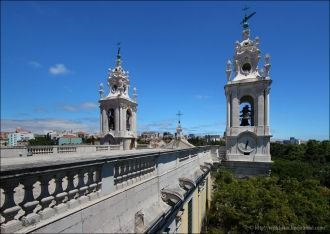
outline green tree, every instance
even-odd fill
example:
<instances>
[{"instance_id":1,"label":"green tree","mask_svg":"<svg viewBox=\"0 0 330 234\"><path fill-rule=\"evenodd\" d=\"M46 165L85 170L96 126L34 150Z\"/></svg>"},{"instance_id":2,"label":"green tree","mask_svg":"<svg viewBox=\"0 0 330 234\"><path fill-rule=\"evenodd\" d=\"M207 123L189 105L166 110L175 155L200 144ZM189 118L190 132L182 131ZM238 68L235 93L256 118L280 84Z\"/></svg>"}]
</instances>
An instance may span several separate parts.
<instances>
[{"instance_id":1,"label":"green tree","mask_svg":"<svg viewBox=\"0 0 330 234\"><path fill-rule=\"evenodd\" d=\"M30 143L28 144L32 146L43 145L54 145L55 143L54 141L49 138L51 137L43 136L41 137L35 137L35 139L32 139L28 141Z\"/></svg>"},{"instance_id":2,"label":"green tree","mask_svg":"<svg viewBox=\"0 0 330 234\"><path fill-rule=\"evenodd\" d=\"M215 178L214 194L211 208L208 214L208 231L211 233L225 233L229 232L238 233L262 232L259 227L303 227L305 226L329 228L330 218L329 205L330 189L320 185L318 180L311 178L311 174L304 176L305 172L295 178L283 173L269 177L255 177L248 179L237 179L229 172L222 168L212 174ZM305 166L290 164L287 169L294 167L298 167L298 171ZM307 176L309 179L302 179Z\"/></svg>"}]
</instances>

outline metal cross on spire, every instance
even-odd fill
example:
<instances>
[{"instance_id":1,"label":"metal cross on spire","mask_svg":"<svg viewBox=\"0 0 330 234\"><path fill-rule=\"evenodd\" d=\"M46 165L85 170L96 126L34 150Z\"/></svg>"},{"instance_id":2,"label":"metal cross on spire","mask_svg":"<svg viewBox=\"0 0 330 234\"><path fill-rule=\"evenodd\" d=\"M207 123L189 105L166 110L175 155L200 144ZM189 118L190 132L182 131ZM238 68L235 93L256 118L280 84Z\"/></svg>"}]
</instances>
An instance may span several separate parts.
<instances>
[{"instance_id":1,"label":"metal cross on spire","mask_svg":"<svg viewBox=\"0 0 330 234\"><path fill-rule=\"evenodd\" d=\"M179 111L176 115L178 116L178 121L180 124L180 119L183 114Z\"/></svg>"}]
</instances>

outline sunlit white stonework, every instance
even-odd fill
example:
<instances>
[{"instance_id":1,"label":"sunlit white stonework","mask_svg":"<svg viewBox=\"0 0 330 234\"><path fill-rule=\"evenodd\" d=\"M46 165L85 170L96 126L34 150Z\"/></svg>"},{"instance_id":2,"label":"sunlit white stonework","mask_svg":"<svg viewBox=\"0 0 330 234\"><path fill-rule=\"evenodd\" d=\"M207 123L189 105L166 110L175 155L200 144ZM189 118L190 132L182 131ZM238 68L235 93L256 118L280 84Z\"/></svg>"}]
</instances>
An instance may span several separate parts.
<instances>
[{"instance_id":1,"label":"sunlit white stonework","mask_svg":"<svg viewBox=\"0 0 330 234\"><path fill-rule=\"evenodd\" d=\"M133 99L130 98L129 93L130 82L129 77L129 73L122 68L121 61L120 49L119 47L117 57L115 69L109 69L109 73L108 78L109 94L105 97L103 84L100 84L99 95L100 93L100 130L102 138L101 144L121 144L123 149L131 149L136 148L136 140L137 136L136 127L136 117L137 107L136 96L137 96L135 87L133 90Z\"/></svg>"},{"instance_id":2,"label":"sunlit white stonework","mask_svg":"<svg viewBox=\"0 0 330 234\"><path fill-rule=\"evenodd\" d=\"M266 54L263 69L258 68L261 53L259 47L259 39L257 36L254 40L250 39L250 28L244 28L243 33L243 40L240 42L236 41L235 53L233 62L228 60L226 68L227 82L225 86L225 92L227 104L226 146L226 157L228 161L271 162L270 147L270 139L271 135L269 125L269 94L272 81L269 75L270 65L269 61L270 56Z\"/></svg>"}]
</instances>

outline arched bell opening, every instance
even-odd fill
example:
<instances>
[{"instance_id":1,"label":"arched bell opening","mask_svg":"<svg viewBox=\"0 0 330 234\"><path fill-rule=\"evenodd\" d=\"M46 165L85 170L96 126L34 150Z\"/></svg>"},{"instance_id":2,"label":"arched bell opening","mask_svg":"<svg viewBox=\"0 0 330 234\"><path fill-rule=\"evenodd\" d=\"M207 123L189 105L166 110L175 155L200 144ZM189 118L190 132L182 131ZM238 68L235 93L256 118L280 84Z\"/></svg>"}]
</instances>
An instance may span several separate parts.
<instances>
[{"instance_id":1,"label":"arched bell opening","mask_svg":"<svg viewBox=\"0 0 330 234\"><path fill-rule=\"evenodd\" d=\"M132 120L132 113L130 109L128 109L126 113L126 127L127 131L130 131L131 130Z\"/></svg>"},{"instance_id":2,"label":"arched bell opening","mask_svg":"<svg viewBox=\"0 0 330 234\"><path fill-rule=\"evenodd\" d=\"M255 123L254 118L254 101L252 97L250 96L243 96L240 100L240 113L239 117L240 121L240 126L254 126Z\"/></svg>"},{"instance_id":3,"label":"arched bell opening","mask_svg":"<svg viewBox=\"0 0 330 234\"><path fill-rule=\"evenodd\" d=\"M113 145L118 144L118 143L114 137L113 135L109 134L105 135L103 138L102 137L100 142L101 144L102 145Z\"/></svg>"},{"instance_id":4,"label":"arched bell opening","mask_svg":"<svg viewBox=\"0 0 330 234\"><path fill-rule=\"evenodd\" d=\"M110 111L109 109L107 113L108 119L108 124L109 130L115 130L115 113L114 109L110 109Z\"/></svg>"}]
</instances>

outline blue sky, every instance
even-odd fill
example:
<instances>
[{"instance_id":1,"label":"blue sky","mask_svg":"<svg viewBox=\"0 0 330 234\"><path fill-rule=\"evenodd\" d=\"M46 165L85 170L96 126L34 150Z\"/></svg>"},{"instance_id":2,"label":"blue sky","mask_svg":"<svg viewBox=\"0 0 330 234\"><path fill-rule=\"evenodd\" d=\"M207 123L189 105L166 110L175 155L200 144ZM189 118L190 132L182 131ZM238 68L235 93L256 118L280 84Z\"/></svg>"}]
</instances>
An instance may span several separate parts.
<instances>
[{"instance_id":1,"label":"blue sky","mask_svg":"<svg viewBox=\"0 0 330 234\"><path fill-rule=\"evenodd\" d=\"M174 132L177 119L176 113L180 110L184 114L181 118L185 133L204 134L224 134L226 113L224 86L226 81L225 70L226 61L233 57L235 40L241 40L242 29L240 23L244 14L242 10L246 2L159 1L155 2L131 2L45 1L27 2L1 1L1 130L13 130L17 127L23 127L36 132L41 132L54 129L83 130L97 133L99 128L98 91L99 82L106 84L107 70L115 64L117 41L122 43L123 67L130 72L131 87L136 86L138 91L138 131L153 130ZM257 13L250 21L251 37L259 36L262 55L270 53L272 66L270 73L273 80L270 99L270 120L272 133L276 139L283 139L292 136L303 139L329 139L329 2L306 1L280 2L257 1L247 3Z\"/></svg>"}]
</instances>

